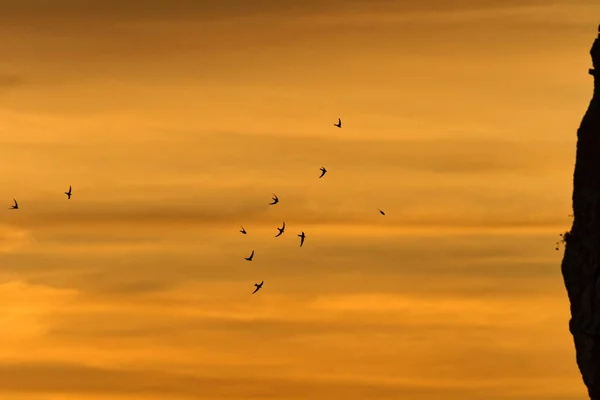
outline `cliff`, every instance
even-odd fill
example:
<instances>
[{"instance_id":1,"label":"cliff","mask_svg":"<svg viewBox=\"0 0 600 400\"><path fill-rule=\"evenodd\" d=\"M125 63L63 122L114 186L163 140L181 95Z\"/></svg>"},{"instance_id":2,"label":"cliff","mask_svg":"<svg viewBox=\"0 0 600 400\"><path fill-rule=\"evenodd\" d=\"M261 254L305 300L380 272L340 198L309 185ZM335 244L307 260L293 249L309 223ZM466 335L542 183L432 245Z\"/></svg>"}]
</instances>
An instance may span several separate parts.
<instances>
[{"instance_id":1,"label":"cliff","mask_svg":"<svg viewBox=\"0 0 600 400\"><path fill-rule=\"evenodd\" d=\"M599 267L600 257L600 88L600 25L599 32L590 52L594 68L589 70L594 79L594 94L577 132L577 145L572 197L573 219L571 230L564 235L565 249L561 268L570 303L571 316L569 328L574 340L577 363L591 400L600 400L600 271Z\"/></svg>"}]
</instances>

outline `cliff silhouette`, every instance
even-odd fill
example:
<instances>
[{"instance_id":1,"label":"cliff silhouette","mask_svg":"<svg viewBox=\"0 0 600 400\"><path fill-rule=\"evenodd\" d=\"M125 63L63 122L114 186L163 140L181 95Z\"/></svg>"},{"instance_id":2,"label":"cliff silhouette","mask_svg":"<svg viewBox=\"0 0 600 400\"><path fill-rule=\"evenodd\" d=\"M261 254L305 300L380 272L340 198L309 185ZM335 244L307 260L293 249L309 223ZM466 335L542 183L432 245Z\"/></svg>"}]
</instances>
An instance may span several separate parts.
<instances>
[{"instance_id":1,"label":"cliff silhouette","mask_svg":"<svg viewBox=\"0 0 600 400\"><path fill-rule=\"evenodd\" d=\"M600 25L597 38L594 42L590 52L594 69L588 70L594 79L594 92L590 103L577 132L577 145L572 197L573 221L571 229L563 235L565 247L561 268L570 304L571 318L569 322L569 328L574 340L577 363L591 400L600 400L600 217L600 80L598 68L600 64Z\"/></svg>"}]
</instances>

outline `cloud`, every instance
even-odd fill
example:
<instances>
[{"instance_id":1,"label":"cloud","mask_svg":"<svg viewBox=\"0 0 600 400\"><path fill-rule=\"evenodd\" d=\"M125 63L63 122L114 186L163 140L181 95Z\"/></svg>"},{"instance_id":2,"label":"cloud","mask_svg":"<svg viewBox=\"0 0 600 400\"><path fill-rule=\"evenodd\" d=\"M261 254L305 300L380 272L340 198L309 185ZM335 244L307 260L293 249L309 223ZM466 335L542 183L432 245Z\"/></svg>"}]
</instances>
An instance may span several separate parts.
<instances>
[{"instance_id":1,"label":"cloud","mask_svg":"<svg viewBox=\"0 0 600 400\"><path fill-rule=\"evenodd\" d=\"M484 299L462 295L435 297L430 293L419 295L378 293L373 281L361 279L363 293L336 294L331 290L310 297L287 294L271 279L264 296L254 297L234 285L210 282L201 282L127 301L109 297L63 296L50 302L54 306L41 322L44 336L24 337L18 345L33 349L17 358L10 350L4 357L26 360L30 363L4 363L0 368L0 391L10 395L18 393L58 393L84 396L101 394L193 398L279 397L294 398L384 398L442 396L453 399L484 398L486 392L494 392L500 400L510 392L532 399L547 393L548 379L556 379L551 391L568 393L572 384L564 379L571 354L570 349L558 349L556 344L568 339L566 327L560 339L558 320L567 320L568 305L561 310L556 297L548 293L532 297ZM19 296L33 310L48 302L48 297L34 296L30 290ZM323 282L331 288L348 285L347 280ZM23 288L17 285L7 292L3 304ZM430 375L444 371L439 379L431 382ZM532 356L545 363L528 363ZM531 346L531 337L536 337L536 347ZM23 326L16 324L13 330L22 330ZM168 371L179 371L187 371L186 375ZM465 355L477 353L475 359ZM454 284L446 278L447 287Z\"/></svg>"},{"instance_id":2,"label":"cloud","mask_svg":"<svg viewBox=\"0 0 600 400\"><path fill-rule=\"evenodd\" d=\"M300 249L294 231L301 226L289 225L290 233L275 240L269 229L251 230L243 238L234 226L231 231L217 231L203 227L181 229L150 225L137 231L121 227L118 236L111 238L112 228L107 230L83 226L66 234L57 235L50 232L37 235L38 244L2 255L1 259L5 272L34 283L80 290L88 295L127 299L170 290L187 283L206 283L209 287L193 289L213 293L212 285L226 282L228 295L244 296L254 283L263 279L268 280L269 291L277 293L289 292L307 296L325 292L354 292L364 290L364 284L383 292L428 293L432 296L463 292L478 296L509 295L518 296L528 292L539 293L533 281L561 282L559 269L552 266L560 262L553 243L559 239L558 234L489 234L478 232L449 235L445 233L432 234L394 233L390 231L366 233L359 230L351 235L339 230L302 227L308 235L304 247ZM137 232L145 232L145 245L123 240L119 237L136 237ZM251 265L242 258L256 250L255 260ZM108 237L96 243L90 232ZM452 287L444 285L447 278L456 282ZM79 237L79 244L73 244L70 237Z\"/></svg>"},{"instance_id":3,"label":"cloud","mask_svg":"<svg viewBox=\"0 0 600 400\"><path fill-rule=\"evenodd\" d=\"M150 19L154 20L187 19L209 20L266 15L283 15L295 16L309 13L348 12L363 12L367 10L406 12L429 12L433 9L440 9L446 12L460 10L510 8L517 6L547 5L549 1L531 0L507 0L503 1L491 0L484 1L470 0L460 0L448 3L441 0L392 2L384 0L336 0L325 3L318 0L289 0L284 3L272 0L256 0L251 3L240 0L225 0L218 2L203 0L175 0L169 1L159 0L145 1L142 8L140 1L125 2L102 0L91 0L84 3L74 0L56 0L51 5L41 0L21 0L23 1L7 3L5 16L13 18L93 18L118 20L139 20Z\"/></svg>"},{"instance_id":4,"label":"cloud","mask_svg":"<svg viewBox=\"0 0 600 400\"><path fill-rule=\"evenodd\" d=\"M172 374L161 372L138 370L133 371L103 368L97 368L81 365L30 363L32 364L8 364L0 365L0 386L5 394L35 392L50 393L55 392L84 395L91 394L128 394L132 396L179 396L183 398L207 399L218 398L222 399L253 398L279 398L283 396L287 399L329 399L334 398L357 399L371 398L390 399L406 396L417 398L442 396L446 399L453 400L464 399L467 394L475 397L484 395L491 400L506 398L492 394L499 388L500 384L480 382L472 389L456 384L373 384L344 381L310 380L297 380L281 378L223 378Z\"/></svg>"},{"instance_id":5,"label":"cloud","mask_svg":"<svg viewBox=\"0 0 600 400\"><path fill-rule=\"evenodd\" d=\"M2 182L8 206L13 195L23 204L18 213L6 213L0 232L1 280L22 280L0 286L0 310L3 316L0 397L13 398L29 391L36 397L53 393L76 397L178 398L419 399L570 399L580 385L568 332L568 308L554 244L568 220L576 123L588 101L587 58L577 67L556 43L574 43L577 14L585 11L584 22L598 13L531 2L309 2L245 3L229 10L233 2L150 2L143 8L133 2L23 2L7 4L0 19L6 41L0 46L27 80L5 80L5 86L29 84L11 95L10 111L2 112ZM580 67L585 76L565 89L544 81L551 75L566 77L565 70ZM329 119L339 111L350 129L334 130ZM458 139L454 127L466 122L473 140ZM285 219L289 232L274 240L275 228ZM265 279L265 286L259 296L251 296L253 283ZM283 199L276 208L266 205L274 191ZM554 30L561 12L570 31ZM538 43L547 43L552 56L540 57ZM67 202L62 192L73 183L74 198ZM302 229L309 235L301 249L296 234ZM317 168L324 164L330 172L320 181ZM532 44L533 31L544 34L544 41ZM548 104L548 87L561 101ZM7 364L8 360L31 360L31 364ZM254 263L242 260L256 248ZM548 123L548 109L560 116ZM250 234L239 235L239 225L244 225ZM546 75L535 70L551 65ZM512 85L522 88L516 99ZM438 5L437 15L425 10Z\"/></svg>"},{"instance_id":6,"label":"cloud","mask_svg":"<svg viewBox=\"0 0 600 400\"><path fill-rule=\"evenodd\" d=\"M8 252L22 248L33 243L35 243L29 231L14 225L8 224L0 224L0 253Z\"/></svg>"},{"instance_id":7,"label":"cloud","mask_svg":"<svg viewBox=\"0 0 600 400\"><path fill-rule=\"evenodd\" d=\"M23 78L19 75L13 74L0 74L0 90L9 89L14 87L19 86L24 82Z\"/></svg>"},{"instance_id":8,"label":"cloud","mask_svg":"<svg viewBox=\"0 0 600 400\"><path fill-rule=\"evenodd\" d=\"M573 149L564 145L572 142L497 140L459 140L445 139L431 140L364 138L345 139L303 132L297 135L249 134L238 134L222 132L204 132L195 139L189 134L177 141L178 132L171 132L171 140L161 140L133 143L121 142L119 148L103 143L87 144L66 143L56 144L40 142L36 144L5 142L6 151L19 155L26 150L48 161L58 162L57 169L67 162L86 168L90 172L118 169L122 180L126 177L132 183L145 175L158 185L167 179L173 184L211 182L226 187L243 180L252 183L258 177L267 182L304 171L307 182L318 176L319 161L325 160L332 170L327 176L329 181L339 175L335 169L373 178L390 174L417 172L448 175L457 174L465 175L513 173L531 175L548 174L573 163ZM22 165L28 173L32 171L32 166ZM230 175L234 170L239 178ZM239 170L240 165L247 168L243 171Z\"/></svg>"},{"instance_id":9,"label":"cloud","mask_svg":"<svg viewBox=\"0 0 600 400\"><path fill-rule=\"evenodd\" d=\"M19 280L11 280L0 284L0 312L3 316L0 322L0 339L7 347L3 353L3 357L10 357L15 355L15 349L24 343L31 345L38 342L45 336L47 325L47 318L55 311L63 307L76 297L75 291L58 289L43 285L35 285ZM13 279L18 278L15 274L11 274Z\"/></svg>"},{"instance_id":10,"label":"cloud","mask_svg":"<svg viewBox=\"0 0 600 400\"><path fill-rule=\"evenodd\" d=\"M89 304L78 302L74 311L66 307L54 316L46 337L58 349L78 343L87 345L78 352L79 356L94 359L93 352L110 343L112 349L123 349L121 354L114 352L111 363L125 365L138 370L151 381L157 371L142 371L144 365L161 365L166 370L187 359L186 370L195 372L200 388L205 373L233 380L244 374L252 381L302 379L310 387L316 375L321 380L334 379L381 386L394 385L400 394L410 395L416 388L483 389L504 385L503 390L522 394L526 387L541 387L540 396L548 376L548 364L528 364L533 352L540 360L553 348L554 355L548 359L557 380L565 370L565 359L571 357L570 350L557 350L559 320L566 320L567 306L562 310L554 296L515 299L500 298L490 301L459 296L433 299L423 296L366 294L319 297L313 301L299 301L272 294L258 298L224 300L228 295L194 290L191 285L188 292L174 292L170 295L198 296L198 300L184 306L153 299L149 302L103 302L103 306L86 310ZM427 378L440 369L445 371L443 377L432 381ZM180 387L179 381L160 380L167 377L157 376L159 382ZM135 376L131 376L130 386L140 390ZM154 352L137 351L152 345ZM531 337L537 337L535 347L531 346ZM521 366L517 369L506 367L514 364ZM329 369L338 364L335 374ZM475 359L465 356L477 353ZM80 377L86 383L87 375ZM105 357L101 363L109 364Z\"/></svg>"},{"instance_id":11,"label":"cloud","mask_svg":"<svg viewBox=\"0 0 600 400\"><path fill-rule=\"evenodd\" d=\"M368 292L349 294L324 294L305 297L273 293L274 288L269 287L267 298L249 304L233 293L228 296L215 292L205 297L199 296L186 302L176 302L178 296L191 296L181 288L140 299L124 307L120 301L109 298L102 300L100 308L89 307L90 299L73 309L67 308L55 311L47 332L47 336L65 340L141 340L167 343L173 341L193 345L204 335L215 337L222 335L244 335L238 340L273 340L281 344L292 339L302 339L317 336L337 335L341 332L351 336L390 335L411 339L418 332L428 331L428 335L435 336L441 331L474 331L491 335L500 330L521 329L525 327L535 329L558 318L556 311L564 302L549 294L510 298L500 296L485 299L472 297L458 292L451 295L433 296L393 293ZM189 289L203 287L200 285L187 285Z\"/></svg>"},{"instance_id":12,"label":"cloud","mask_svg":"<svg viewBox=\"0 0 600 400\"><path fill-rule=\"evenodd\" d=\"M390 29L397 32L396 43L402 43L405 50L422 51L424 45L439 52L446 48L455 48L433 37L435 30L417 32L422 27L434 24L438 31L443 28L446 36L477 41L473 27L479 35L486 32L480 25L487 27L487 39L496 31L505 28L496 38L510 36L510 49L520 45L512 40L525 31L536 30L543 33L551 29L565 28L582 30L573 16L566 23L564 18L577 12L572 2L530 0L497 2L468 0L448 2L438 0L425 2L413 1L393 2L381 0L363 1L260 1L246 2L238 0L217 2L184 0L170 2L158 1L140 2L88 1L59 0L50 4L39 0L8 3L0 21L5 32L30 41L28 58L61 56L47 63L46 70L65 74L65 67L59 65L64 59L71 70L83 56L98 63L96 73L106 77L113 69L109 65L117 63L121 70L127 69L134 75L142 75L138 68L131 68L131 61L143 62L144 73L149 74L160 62L156 57L168 59L170 65L194 62L193 69L206 75L215 74L205 67L215 66L215 57L225 55L238 57L233 63L230 59L221 60L221 68L239 64L239 57L251 49L253 53L267 54L269 48L298 50L310 48L314 52L315 46L305 44L319 40L320 48L329 51L362 46L364 36ZM90 73L94 67L86 64L86 69L80 68L79 75ZM591 18L589 12L580 14L579 18ZM212 56L198 58L191 56L196 53ZM248 56L243 58L247 69L250 65ZM175 57L182 57L181 62L176 62ZM236 68L237 75L243 72Z\"/></svg>"},{"instance_id":13,"label":"cloud","mask_svg":"<svg viewBox=\"0 0 600 400\"><path fill-rule=\"evenodd\" d=\"M567 221L569 198L557 196L562 187L556 184L556 175L565 176L563 187L569 183L574 149L561 142L539 141L450 140L422 141L403 139L347 139L222 133L204 133L196 140L186 133L173 133L172 141L158 140L144 143L94 144L6 143L4 147L9 164L21 171L20 180L11 184L19 188L21 209L18 216L11 216L11 222L29 228L51 227L57 229L90 225L98 226L144 224L222 226L254 225L264 227L282 223L316 225L412 227L425 226L487 227L534 226L559 226ZM67 188L67 183L74 186L74 200L65 203L60 187ZM53 169L41 170L29 162L35 159L37 163L53 164ZM317 178L324 159L329 172L323 180ZM268 205L274 191L282 202L274 207ZM376 207L386 211L385 224L376 212ZM556 215L556 208L565 208L565 218Z\"/></svg>"}]
</instances>

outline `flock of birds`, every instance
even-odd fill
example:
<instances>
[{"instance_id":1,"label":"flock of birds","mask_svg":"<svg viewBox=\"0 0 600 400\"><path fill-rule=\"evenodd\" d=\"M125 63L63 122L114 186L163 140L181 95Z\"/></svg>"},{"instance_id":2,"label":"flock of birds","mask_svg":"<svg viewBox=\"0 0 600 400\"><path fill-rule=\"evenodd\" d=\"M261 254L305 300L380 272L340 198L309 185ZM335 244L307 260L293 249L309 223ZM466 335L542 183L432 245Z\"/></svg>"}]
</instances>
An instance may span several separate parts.
<instances>
[{"instance_id":1,"label":"flock of birds","mask_svg":"<svg viewBox=\"0 0 600 400\"><path fill-rule=\"evenodd\" d=\"M281 228L277 226L278 233L274 237L280 237L285 231L285 221L283 221ZM301 230L301 233L297 235L300 239L300 247L302 247L304 243L306 236L305 232ZM252 294L257 293L263 286L264 280L259 283L254 283L255 289ZM279 199L277 195L273 193L272 202L268 204L273 206L279 203ZM243 258L247 261L253 261L253 259L256 251L252 250L251 254L247 257ZM328 171L324 166L320 168L321 173L319 178L323 178ZM342 128L342 123L341 118L338 118L338 122L332 125L338 128ZM242 225L240 232L244 235L248 233ZM384 211L377 209L381 215L385 215Z\"/></svg>"},{"instance_id":2,"label":"flock of birds","mask_svg":"<svg viewBox=\"0 0 600 400\"><path fill-rule=\"evenodd\" d=\"M306 236L303 230L301 233L297 235L300 239L300 247L302 247L304 243ZM277 227L278 233L275 237L280 237L285 231L285 221L284 221L281 228ZM268 204L273 206L279 203L279 199L276 194L273 194L272 202ZM262 288L264 281L261 281L261 283L256 283L253 285L257 288L251 293L254 294ZM69 186L69 190L63 193L67 196L67 200L70 200L72 195L72 186ZM328 171L324 166L320 168L321 173L319 178L323 178ZM9 208L15 210L19 209L19 205L16 199L13 198L14 204ZM255 252L253 249L251 253L248 257L245 257L245 260L249 261L253 261L253 259ZM342 123L341 118L338 118L338 122L334 124L335 127L340 128L342 127ZM243 234L247 234L247 232L242 225L240 232ZM385 215L384 211L377 209L381 215Z\"/></svg>"},{"instance_id":3,"label":"flock of birds","mask_svg":"<svg viewBox=\"0 0 600 400\"><path fill-rule=\"evenodd\" d=\"M73 187L69 186L69 190L67 192L63 192L67 195L67 199L70 199L72 194L72 188ZM11 206L10 209L19 209L19 207L18 203L16 199L13 199L14 203L15 204Z\"/></svg>"}]
</instances>

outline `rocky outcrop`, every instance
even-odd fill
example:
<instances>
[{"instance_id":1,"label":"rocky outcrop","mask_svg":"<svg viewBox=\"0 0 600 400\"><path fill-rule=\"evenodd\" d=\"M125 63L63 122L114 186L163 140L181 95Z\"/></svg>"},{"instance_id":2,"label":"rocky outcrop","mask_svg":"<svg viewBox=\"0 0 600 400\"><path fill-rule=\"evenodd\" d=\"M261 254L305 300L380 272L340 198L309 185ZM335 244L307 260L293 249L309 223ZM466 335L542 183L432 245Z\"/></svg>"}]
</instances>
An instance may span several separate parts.
<instances>
[{"instance_id":1,"label":"rocky outcrop","mask_svg":"<svg viewBox=\"0 0 600 400\"><path fill-rule=\"evenodd\" d=\"M574 340L577 363L591 400L600 400L600 245L600 70L600 25L597 37L590 52L594 68L589 70L594 79L594 94L577 133L577 146L572 198L573 212L573 221L571 230L564 235L565 249L561 268L570 303L571 317L569 328Z\"/></svg>"}]
</instances>

